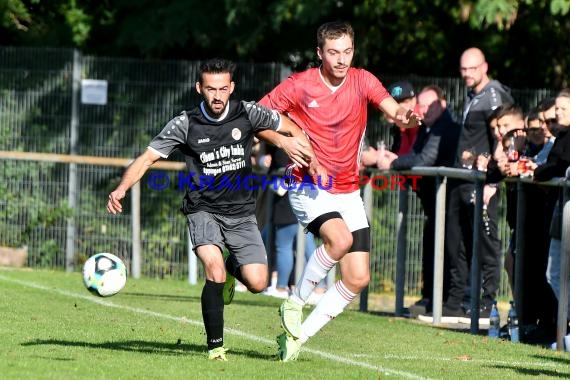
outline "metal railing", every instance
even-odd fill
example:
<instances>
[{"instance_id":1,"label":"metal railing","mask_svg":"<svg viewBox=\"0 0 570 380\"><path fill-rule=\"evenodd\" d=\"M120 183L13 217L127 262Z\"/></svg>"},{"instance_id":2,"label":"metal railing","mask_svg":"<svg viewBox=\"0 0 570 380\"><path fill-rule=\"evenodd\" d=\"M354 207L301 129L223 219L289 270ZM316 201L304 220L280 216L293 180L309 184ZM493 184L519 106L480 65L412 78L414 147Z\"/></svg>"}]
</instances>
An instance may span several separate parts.
<instances>
[{"instance_id":1,"label":"metal railing","mask_svg":"<svg viewBox=\"0 0 570 380\"><path fill-rule=\"evenodd\" d=\"M485 173L480 171L464 169L440 167L415 167L408 171L403 171L399 173L436 177L437 181L434 262L433 313L433 325L441 324L442 311L444 258L445 211L448 178L459 179L473 182L475 187L475 203L474 208L472 257L470 274L471 280L471 317L470 332L479 333L479 305L481 285L481 274L478 256L482 221L483 189L485 178ZM525 221L526 205L526 198L523 183L545 186L554 186L563 188L563 216L560 273L560 290L558 302L557 329L557 350L564 350L563 338L567 331L568 305L568 287L570 272L570 181L558 178L543 182L535 182L530 178L508 178L507 181L517 181L517 211L516 234L517 259L515 263L514 284L514 295L519 317L522 318L524 300L523 295L523 277L525 238L523 229ZM406 252L405 246L407 203L407 190L401 190L399 198L397 262L395 312L396 316L402 316L404 309L404 283ZM369 210L372 206L365 198L365 205ZM566 175L570 177L570 167Z\"/></svg>"}]
</instances>

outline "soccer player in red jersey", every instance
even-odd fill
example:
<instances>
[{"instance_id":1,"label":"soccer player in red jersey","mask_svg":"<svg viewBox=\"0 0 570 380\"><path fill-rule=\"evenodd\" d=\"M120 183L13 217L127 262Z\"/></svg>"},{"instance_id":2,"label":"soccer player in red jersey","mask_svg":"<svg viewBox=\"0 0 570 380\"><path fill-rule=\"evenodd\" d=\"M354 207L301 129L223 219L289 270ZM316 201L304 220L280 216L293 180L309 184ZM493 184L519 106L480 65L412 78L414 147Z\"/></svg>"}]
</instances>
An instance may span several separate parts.
<instances>
[{"instance_id":1,"label":"soccer player in red jersey","mask_svg":"<svg viewBox=\"0 0 570 380\"><path fill-rule=\"evenodd\" d=\"M367 108L370 103L395 120L399 127L413 128L419 125L418 115L402 107L393 99L379 80L368 71L351 67L354 51L354 31L347 22L331 22L321 25L317 32L317 54L322 63L320 67L293 74L261 99L260 103L287 115L301 127L310 140L319 164L326 169L330 182L319 178L312 178L313 186L306 185L305 169L294 166L291 174L298 182L289 192L290 201L298 220L306 229L322 239L324 243L317 248L308 263L292 295L280 306L281 324L285 332L277 337L279 348L278 355L281 361L295 360L302 345L342 311L368 284L370 278L369 259L370 242L369 227L356 179L359 171L359 155L367 122ZM302 321L302 308L314 288L340 260L341 278L325 294L315 308L306 319Z\"/></svg>"}]
</instances>

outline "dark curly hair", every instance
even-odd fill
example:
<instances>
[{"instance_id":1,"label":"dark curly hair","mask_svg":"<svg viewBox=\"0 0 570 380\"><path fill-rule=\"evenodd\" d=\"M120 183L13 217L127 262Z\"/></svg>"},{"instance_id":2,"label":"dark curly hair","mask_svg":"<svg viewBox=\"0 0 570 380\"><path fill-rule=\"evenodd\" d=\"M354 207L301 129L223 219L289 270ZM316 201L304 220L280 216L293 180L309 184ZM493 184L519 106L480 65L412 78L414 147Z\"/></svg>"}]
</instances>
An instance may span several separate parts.
<instances>
[{"instance_id":1,"label":"dark curly hair","mask_svg":"<svg viewBox=\"0 0 570 380\"><path fill-rule=\"evenodd\" d=\"M233 62L228 60L217 58L212 58L202 63L199 68L198 76L198 80L201 85L203 82L203 74L207 73L212 74L230 73L230 79L232 79L236 66Z\"/></svg>"}]
</instances>

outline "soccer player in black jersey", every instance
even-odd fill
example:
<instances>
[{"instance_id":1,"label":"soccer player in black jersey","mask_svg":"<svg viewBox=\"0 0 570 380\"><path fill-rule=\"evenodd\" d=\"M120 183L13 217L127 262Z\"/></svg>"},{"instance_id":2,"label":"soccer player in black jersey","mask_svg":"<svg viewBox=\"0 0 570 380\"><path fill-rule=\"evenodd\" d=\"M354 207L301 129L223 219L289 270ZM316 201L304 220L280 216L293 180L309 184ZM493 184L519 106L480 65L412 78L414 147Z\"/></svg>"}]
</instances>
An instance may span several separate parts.
<instances>
[{"instance_id":1,"label":"soccer player in black jersey","mask_svg":"<svg viewBox=\"0 0 570 380\"><path fill-rule=\"evenodd\" d=\"M186 189L181 211L186 215L191 240L196 254L204 266L206 281L201 295L202 312L207 338L208 354L210 359L226 361L226 350L223 343L224 305L229 303L233 297L234 277L247 286L252 293L262 292L267 285L268 272L266 252L255 218L255 194L252 186L251 149L256 135L284 150L296 165L307 166L317 175L319 169L310 145L301 130L290 119L254 102L229 100L236 84L231 80L236 64L222 59L213 59L205 62L200 67L196 89L204 100L196 107L179 115L168 122L147 148L126 170L119 185L108 197L107 210L114 214L122 212L121 202L129 188L139 181L152 164L161 158L166 158L176 150L180 150L186 157L188 172L181 183Z\"/></svg>"}]
</instances>

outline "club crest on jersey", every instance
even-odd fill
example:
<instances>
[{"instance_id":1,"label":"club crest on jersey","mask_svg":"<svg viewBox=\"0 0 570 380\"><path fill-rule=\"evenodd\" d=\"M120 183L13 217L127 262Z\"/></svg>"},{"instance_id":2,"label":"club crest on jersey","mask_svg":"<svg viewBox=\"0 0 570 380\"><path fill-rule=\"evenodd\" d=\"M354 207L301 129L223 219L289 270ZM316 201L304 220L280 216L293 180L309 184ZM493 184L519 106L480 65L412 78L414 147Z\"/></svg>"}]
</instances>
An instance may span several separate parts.
<instances>
[{"instance_id":1,"label":"club crest on jersey","mask_svg":"<svg viewBox=\"0 0 570 380\"><path fill-rule=\"evenodd\" d=\"M238 141L241 137L241 132L238 128L234 128L231 133L232 136L234 140Z\"/></svg>"}]
</instances>

